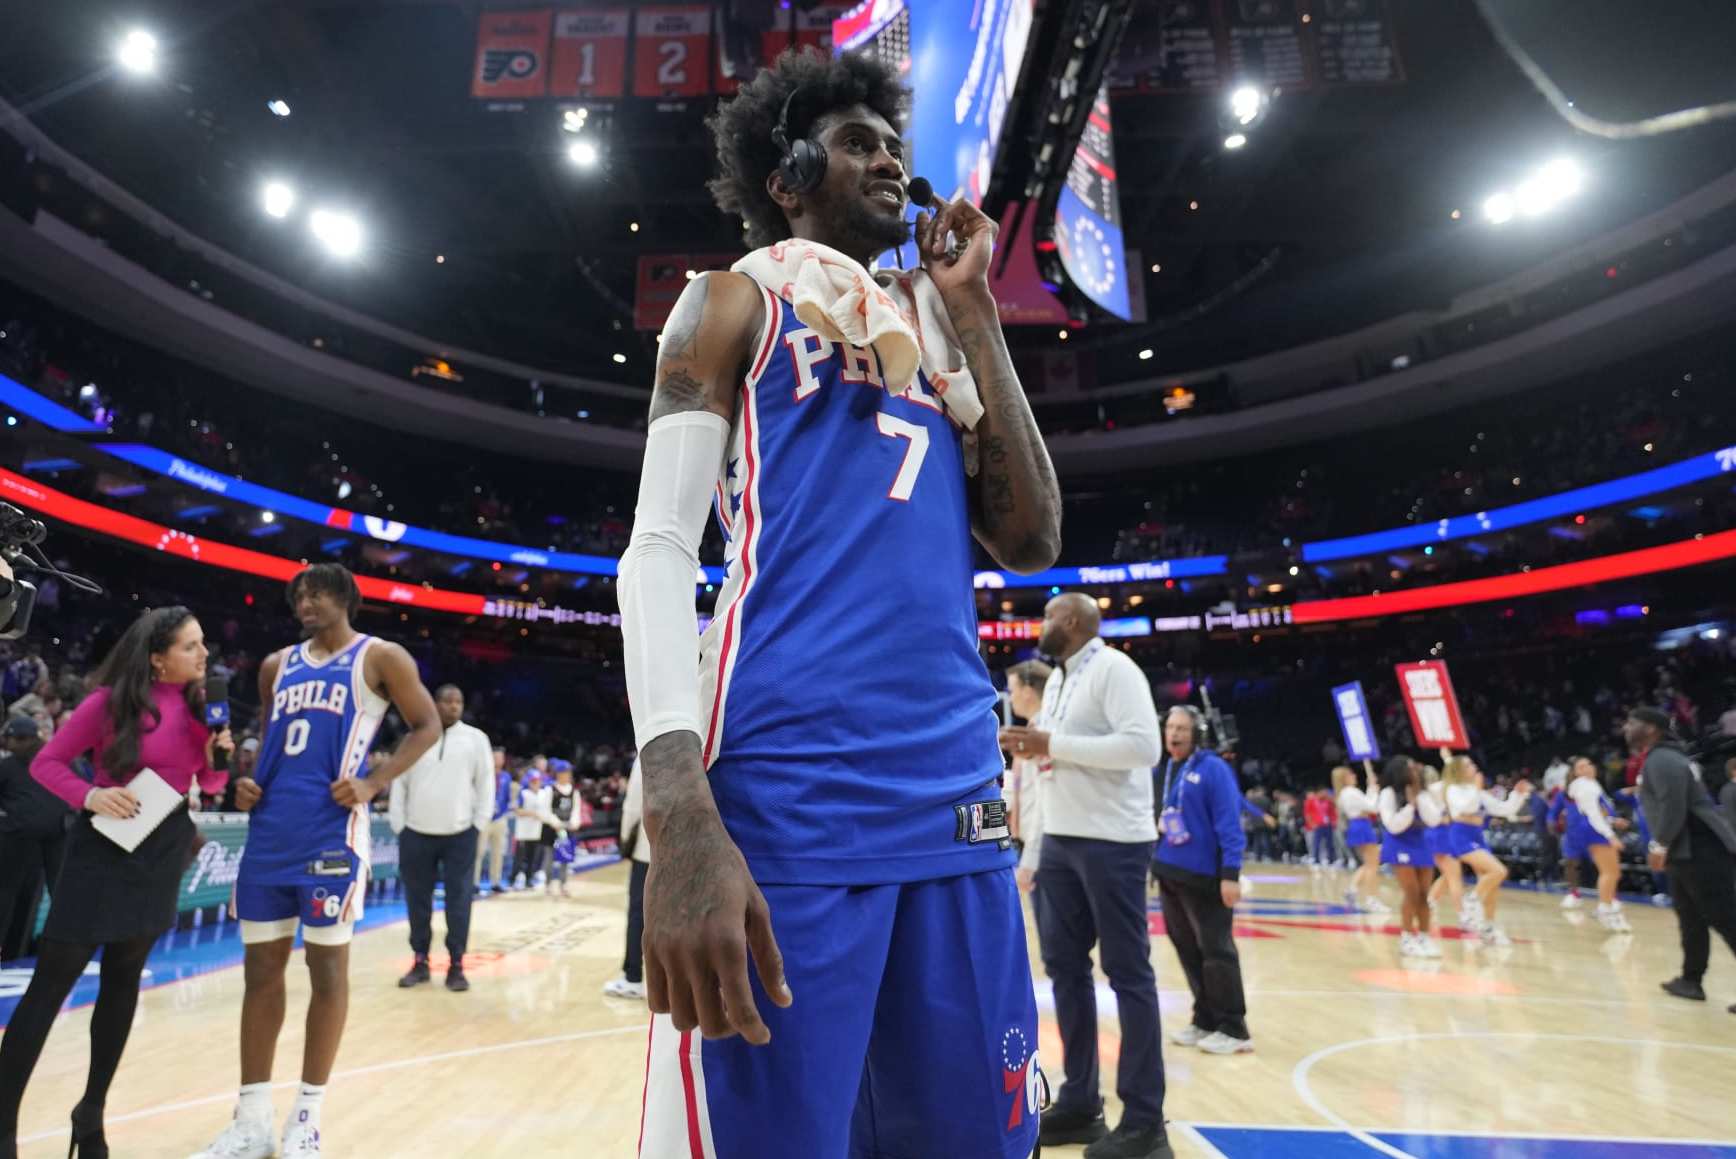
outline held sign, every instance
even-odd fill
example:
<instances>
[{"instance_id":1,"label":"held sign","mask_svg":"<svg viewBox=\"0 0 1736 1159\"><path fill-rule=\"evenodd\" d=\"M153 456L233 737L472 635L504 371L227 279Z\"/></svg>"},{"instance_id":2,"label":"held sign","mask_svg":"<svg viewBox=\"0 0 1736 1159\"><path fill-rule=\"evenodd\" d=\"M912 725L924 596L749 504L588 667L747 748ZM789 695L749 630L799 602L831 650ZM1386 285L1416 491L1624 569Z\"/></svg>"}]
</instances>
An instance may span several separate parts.
<instances>
[{"instance_id":1,"label":"held sign","mask_svg":"<svg viewBox=\"0 0 1736 1159\"><path fill-rule=\"evenodd\" d=\"M1377 761L1381 755L1375 736L1362 687L1359 681L1335 687L1332 691L1334 703L1345 739L1347 752L1351 759Z\"/></svg>"},{"instance_id":2,"label":"held sign","mask_svg":"<svg viewBox=\"0 0 1736 1159\"><path fill-rule=\"evenodd\" d=\"M1416 739L1419 747L1469 750L1470 744L1445 662L1439 660L1396 665L1395 669Z\"/></svg>"}]
</instances>

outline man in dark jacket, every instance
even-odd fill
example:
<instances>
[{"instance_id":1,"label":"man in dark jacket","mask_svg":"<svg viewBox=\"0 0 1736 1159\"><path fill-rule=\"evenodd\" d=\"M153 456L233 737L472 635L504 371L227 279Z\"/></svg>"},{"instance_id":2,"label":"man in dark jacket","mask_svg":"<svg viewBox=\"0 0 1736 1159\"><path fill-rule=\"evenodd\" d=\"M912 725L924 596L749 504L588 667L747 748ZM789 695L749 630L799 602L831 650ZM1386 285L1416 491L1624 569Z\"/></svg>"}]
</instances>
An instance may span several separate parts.
<instances>
[{"instance_id":1,"label":"man in dark jacket","mask_svg":"<svg viewBox=\"0 0 1736 1159\"><path fill-rule=\"evenodd\" d=\"M1683 952L1682 975L1661 985L1666 992L1685 999L1705 1001L1702 981L1710 959L1710 931L1715 929L1736 954L1736 834L1707 791L1697 770L1670 729L1669 718L1654 708L1642 707L1631 710L1623 728L1630 750L1644 757L1640 775L1640 802L1652 835L1647 858L1653 870L1669 869Z\"/></svg>"},{"instance_id":2,"label":"man in dark jacket","mask_svg":"<svg viewBox=\"0 0 1736 1159\"><path fill-rule=\"evenodd\" d=\"M26 716L7 719L0 740L6 754L0 758L0 959L8 960L21 956L29 940L36 901L44 884L52 887L62 859L68 825L73 815L64 802L31 778L28 765L43 745L37 723Z\"/></svg>"}]
</instances>

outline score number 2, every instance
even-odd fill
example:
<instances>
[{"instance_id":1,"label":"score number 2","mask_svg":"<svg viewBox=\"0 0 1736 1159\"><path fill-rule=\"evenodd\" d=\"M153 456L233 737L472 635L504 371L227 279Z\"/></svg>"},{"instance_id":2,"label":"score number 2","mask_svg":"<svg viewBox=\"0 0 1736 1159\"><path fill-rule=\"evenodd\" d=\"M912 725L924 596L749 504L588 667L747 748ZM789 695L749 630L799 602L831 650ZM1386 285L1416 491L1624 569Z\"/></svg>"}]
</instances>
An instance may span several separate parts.
<instances>
[{"instance_id":1,"label":"score number 2","mask_svg":"<svg viewBox=\"0 0 1736 1159\"><path fill-rule=\"evenodd\" d=\"M877 416L878 431L884 436L909 440L904 459L888 493L888 498L906 503L911 496L929 447L930 439L928 429L881 411Z\"/></svg>"}]
</instances>

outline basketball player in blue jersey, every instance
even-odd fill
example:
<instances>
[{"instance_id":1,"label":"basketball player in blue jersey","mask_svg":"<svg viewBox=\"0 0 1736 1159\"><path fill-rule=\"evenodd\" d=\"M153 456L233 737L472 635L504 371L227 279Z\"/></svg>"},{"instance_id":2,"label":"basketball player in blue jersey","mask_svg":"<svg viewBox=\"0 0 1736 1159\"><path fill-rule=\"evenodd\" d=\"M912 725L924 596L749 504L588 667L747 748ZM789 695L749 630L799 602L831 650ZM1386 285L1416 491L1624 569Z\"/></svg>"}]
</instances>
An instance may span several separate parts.
<instances>
[{"instance_id":1,"label":"basketball player in blue jersey","mask_svg":"<svg viewBox=\"0 0 1736 1159\"><path fill-rule=\"evenodd\" d=\"M1025 1159L1038 1130L1037 1016L1001 793L995 690L977 651L972 535L1003 566L1025 572L1050 567L1059 549L1061 504L1054 472L1005 345L987 278L997 226L973 205L936 199L916 223L925 274L949 316L986 411L973 427L981 466L968 471L960 422L924 374L894 391L878 351L828 339L795 316L787 287L719 271L692 280L663 332L636 521L619 579L625 654L651 847L643 944L651 1023L640 1154L648 1159L859 1159L946 1155L950 1159ZM722 173L711 186L721 208L741 215L766 261L820 242L829 271L858 285L869 260L910 238L900 120L907 95L891 69L872 58L785 55L720 108L712 123ZM699 539L713 498L728 533L727 576L696 666L694 579Z\"/></svg>"},{"instance_id":2,"label":"basketball player in blue jersey","mask_svg":"<svg viewBox=\"0 0 1736 1159\"><path fill-rule=\"evenodd\" d=\"M241 1089L232 1123L197 1159L259 1159L320 1154L320 1110L348 1011L348 946L361 913L369 866L369 803L439 739L442 726L412 657L401 646L359 633L350 624L362 601L354 576L337 564L317 564L295 575L286 594L306 637L302 644L273 653L260 666L260 693L265 732L256 771L237 784L236 805L251 815L233 902L244 946L245 987L241 1023ZM270 1090L273 1058L285 1013L285 974L298 926L302 933L311 988L300 1090L277 1150ZM389 707L395 707L410 730L394 753L363 775L376 730Z\"/></svg>"}]
</instances>

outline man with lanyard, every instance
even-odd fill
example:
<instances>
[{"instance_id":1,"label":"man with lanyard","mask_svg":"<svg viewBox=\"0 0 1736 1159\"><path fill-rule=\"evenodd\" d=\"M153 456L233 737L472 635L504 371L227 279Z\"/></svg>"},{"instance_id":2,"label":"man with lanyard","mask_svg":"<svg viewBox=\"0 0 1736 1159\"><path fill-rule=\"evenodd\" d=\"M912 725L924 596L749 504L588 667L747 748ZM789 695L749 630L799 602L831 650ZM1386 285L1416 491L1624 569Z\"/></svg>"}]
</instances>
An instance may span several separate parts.
<instances>
[{"instance_id":1,"label":"man with lanyard","mask_svg":"<svg viewBox=\"0 0 1736 1159\"><path fill-rule=\"evenodd\" d=\"M1195 1003L1192 1023L1171 1034L1174 1042L1216 1054L1238 1054L1254 1049L1245 1019L1246 1007L1238 955L1232 936L1233 909L1241 897L1240 876L1246 841L1240 823L1241 796L1234 773L1219 755L1201 748L1205 726L1196 709L1177 705L1166 716L1164 734L1166 757L1155 776L1163 798L1154 871L1159 880L1166 929L1186 975Z\"/></svg>"},{"instance_id":2,"label":"man with lanyard","mask_svg":"<svg viewBox=\"0 0 1736 1159\"><path fill-rule=\"evenodd\" d=\"M1016 759L1049 757L1053 771L1042 782L1042 843L1036 878L1042 899L1039 933L1044 967L1053 984L1066 1078L1042 1122L1042 1144L1087 1143L1085 1159L1162 1159L1171 1155L1162 1116L1165 1087L1155 974L1151 964L1145 886L1155 833L1150 769L1160 755L1157 716L1147 680L1133 661L1098 638L1100 621L1097 603L1081 593L1065 593L1047 604L1038 648L1060 662L1046 682L1039 728L1003 728L1002 747ZM1099 1088L1097 1008L1091 951L1099 942L1102 965L1117 999L1121 1037L1116 1089L1125 1110L1115 1133L1107 1137Z\"/></svg>"}]
</instances>

